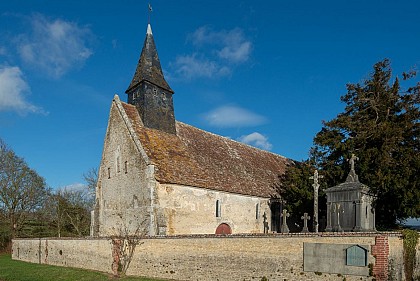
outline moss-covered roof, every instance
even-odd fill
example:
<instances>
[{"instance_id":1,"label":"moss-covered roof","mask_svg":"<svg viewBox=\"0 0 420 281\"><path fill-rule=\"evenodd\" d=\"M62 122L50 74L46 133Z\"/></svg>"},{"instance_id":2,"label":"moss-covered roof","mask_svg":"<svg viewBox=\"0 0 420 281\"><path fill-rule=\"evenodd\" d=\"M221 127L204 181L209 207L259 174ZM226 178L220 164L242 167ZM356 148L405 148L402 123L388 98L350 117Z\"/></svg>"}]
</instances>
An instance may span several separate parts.
<instances>
[{"instance_id":1,"label":"moss-covered roof","mask_svg":"<svg viewBox=\"0 0 420 281\"><path fill-rule=\"evenodd\" d=\"M121 102L124 109L147 155L155 166L155 178L161 183L167 183L198 187L234 193L268 198L275 194L274 186L278 180L278 176L284 172L287 164L290 160L279 155L255 148L236 141L207 132L181 122L176 122L176 135L144 127L135 106Z\"/></svg>"}]
</instances>

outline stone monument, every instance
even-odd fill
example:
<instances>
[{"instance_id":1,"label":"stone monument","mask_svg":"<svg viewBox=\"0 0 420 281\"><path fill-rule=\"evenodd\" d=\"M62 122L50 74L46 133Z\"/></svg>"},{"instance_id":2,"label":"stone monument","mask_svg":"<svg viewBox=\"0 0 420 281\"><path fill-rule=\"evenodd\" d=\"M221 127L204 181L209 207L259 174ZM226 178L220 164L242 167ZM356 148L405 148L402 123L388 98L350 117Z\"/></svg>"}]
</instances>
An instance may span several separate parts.
<instances>
[{"instance_id":1,"label":"stone monument","mask_svg":"<svg viewBox=\"0 0 420 281\"><path fill-rule=\"evenodd\" d=\"M318 229L319 225L318 220L318 193L320 185L319 184L319 179L321 179L324 177L321 175L319 175L318 170L314 170L314 175L309 178L314 180L314 184L312 184L312 185L314 189L314 205L313 220L314 232L317 233L318 233Z\"/></svg>"},{"instance_id":2,"label":"stone monument","mask_svg":"<svg viewBox=\"0 0 420 281\"><path fill-rule=\"evenodd\" d=\"M359 159L353 154L349 161L351 169L345 182L325 190L327 197L327 225L325 231L329 232L332 231L336 232L345 231L347 232L352 231L376 231L375 226L375 210L372 205L373 200L373 196L369 194L369 187L359 182L358 176L355 171L355 161Z\"/></svg>"}]
</instances>

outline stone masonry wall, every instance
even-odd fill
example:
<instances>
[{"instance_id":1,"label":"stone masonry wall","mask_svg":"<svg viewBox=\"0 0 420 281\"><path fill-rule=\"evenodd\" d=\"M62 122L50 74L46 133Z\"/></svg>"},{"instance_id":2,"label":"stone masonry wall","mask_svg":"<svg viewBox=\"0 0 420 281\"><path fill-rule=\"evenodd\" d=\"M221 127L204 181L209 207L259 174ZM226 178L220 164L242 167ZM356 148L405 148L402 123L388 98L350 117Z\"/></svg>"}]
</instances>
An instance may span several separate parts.
<instances>
[{"instance_id":1,"label":"stone masonry wall","mask_svg":"<svg viewBox=\"0 0 420 281\"><path fill-rule=\"evenodd\" d=\"M261 280L264 276L270 280L343 280L344 276L347 281L356 280L374 280L371 276L356 276L315 272L304 272L303 267L303 243L315 243L361 245L370 245L368 261L378 268L374 254L378 257L384 247L380 246L379 241L386 237L389 248L389 260L393 260L392 269L387 272L376 271L376 280L387 280L385 276L391 276L390 280L405 280L402 259L402 241L399 235L394 233L383 234L367 233L340 234L334 233L324 233L319 235L309 234L236 235L226 236L207 235L156 237L144 239L137 249L127 274L179 280L224 280L228 275L230 280ZM84 268L113 273L112 267L115 259L112 255L113 247L111 239L104 238L100 239L18 239L13 241L13 258L30 262Z\"/></svg>"},{"instance_id":2,"label":"stone masonry wall","mask_svg":"<svg viewBox=\"0 0 420 281\"><path fill-rule=\"evenodd\" d=\"M95 221L100 225L96 226L99 232L94 234L101 236L110 236L121 235L127 232L131 234L135 234L137 229L146 229L148 234L155 235L154 212L152 205L153 189L149 184L155 185L153 165L147 165L133 139L133 133L128 130L124 119L123 110L118 108L117 103L113 102L111 109L100 168L96 195L98 207L96 216L99 218Z\"/></svg>"},{"instance_id":3,"label":"stone masonry wall","mask_svg":"<svg viewBox=\"0 0 420 281\"><path fill-rule=\"evenodd\" d=\"M215 233L217 227L223 223L228 224L231 228L233 234L240 233L264 233L264 223L268 231L268 227L271 221L268 199L235 194L212 190L171 184L158 184L156 189L160 207L163 209L166 219L166 235L198 234ZM219 212L218 217L216 214L216 201L219 205Z\"/></svg>"}]
</instances>

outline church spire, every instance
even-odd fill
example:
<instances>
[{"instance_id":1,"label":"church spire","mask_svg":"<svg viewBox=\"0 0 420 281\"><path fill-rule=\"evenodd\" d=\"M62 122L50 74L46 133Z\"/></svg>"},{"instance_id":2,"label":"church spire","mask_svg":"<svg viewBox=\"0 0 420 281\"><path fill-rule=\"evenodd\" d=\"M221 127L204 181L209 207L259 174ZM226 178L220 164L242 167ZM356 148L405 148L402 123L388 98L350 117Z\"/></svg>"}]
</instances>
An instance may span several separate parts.
<instances>
[{"instance_id":1,"label":"church spire","mask_svg":"<svg viewBox=\"0 0 420 281\"><path fill-rule=\"evenodd\" d=\"M170 87L166 81L164 77L160 62L155 44L151 27L150 22L147 27L146 37L144 43L143 47L137 66L135 73L129 86L126 92L127 94L142 81L146 80L156 85L173 93L172 89Z\"/></svg>"},{"instance_id":2,"label":"church spire","mask_svg":"<svg viewBox=\"0 0 420 281\"><path fill-rule=\"evenodd\" d=\"M136 106L144 125L147 127L160 130L169 133L176 134L173 101L172 96L174 92L165 80L158 55L153 36L151 27L149 22L147 29L146 36L143 47L134 76L126 92L128 95L128 103Z\"/></svg>"}]
</instances>

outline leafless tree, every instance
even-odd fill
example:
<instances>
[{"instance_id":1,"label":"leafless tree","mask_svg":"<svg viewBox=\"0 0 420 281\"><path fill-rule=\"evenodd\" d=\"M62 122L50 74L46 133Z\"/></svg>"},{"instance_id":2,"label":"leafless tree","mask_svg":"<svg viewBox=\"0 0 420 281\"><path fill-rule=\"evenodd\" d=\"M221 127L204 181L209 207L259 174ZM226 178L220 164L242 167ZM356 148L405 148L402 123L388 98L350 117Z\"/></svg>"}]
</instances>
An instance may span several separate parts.
<instances>
[{"instance_id":1,"label":"leafless tree","mask_svg":"<svg viewBox=\"0 0 420 281\"><path fill-rule=\"evenodd\" d=\"M123 218L122 214L118 214L122 222L121 226L117 230L117 234L113 236L112 235L113 253L114 262L113 267L114 275L120 276L124 276L126 273L134 256L135 251L137 246L143 244L142 240L144 239L145 235L145 226L146 220L144 220L137 225L134 229L130 229Z\"/></svg>"},{"instance_id":2,"label":"leafless tree","mask_svg":"<svg viewBox=\"0 0 420 281\"><path fill-rule=\"evenodd\" d=\"M33 170L29 168L25 161L14 153L14 151L7 147L4 142L0 140L0 207L1 211L7 219L9 224L12 238L16 237L18 233L22 228L29 214L34 212L42 206L48 192L44 179Z\"/></svg>"},{"instance_id":3,"label":"leafless tree","mask_svg":"<svg viewBox=\"0 0 420 281\"><path fill-rule=\"evenodd\" d=\"M83 187L77 188L64 188L53 191L55 192L50 193L45 210L50 220L56 227L56 233L58 237L65 236L85 236L89 233L90 221L91 196L87 190L88 189Z\"/></svg>"},{"instance_id":4,"label":"leafless tree","mask_svg":"<svg viewBox=\"0 0 420 281\"><path fill-rule=\"evenodd\" d=\"M92 168L82 175L87 185L89 192L92 192L90 193L95 194L96 184L97 186L98 174L98 169L96 168Z\"/></svg>"}]
</instances>

